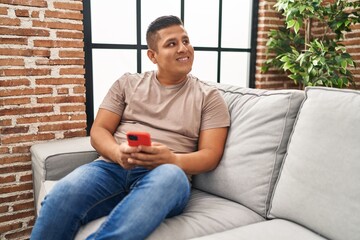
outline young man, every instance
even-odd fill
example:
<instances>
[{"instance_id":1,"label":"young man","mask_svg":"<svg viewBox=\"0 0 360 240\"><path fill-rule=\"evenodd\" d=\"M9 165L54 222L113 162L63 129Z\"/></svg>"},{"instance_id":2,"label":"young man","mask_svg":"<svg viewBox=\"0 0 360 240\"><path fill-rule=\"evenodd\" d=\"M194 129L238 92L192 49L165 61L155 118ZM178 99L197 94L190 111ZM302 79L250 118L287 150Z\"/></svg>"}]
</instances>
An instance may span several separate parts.
<instances>
[{"instance_id":1,"label":"young man","mask_svg":"<svg viewBox=\"0 0 360 240\"><path fill-rule=\"evenodd\" d=\"M141 74L125 74L113 84L101 105L91 130L91 143L101 156L98 160L78 168L57 183L54 188L45 199L39 216L35 224L31 239L51 240L58 239L73 239L80 226L100 217L108 215L107 219L96 232L87 239L145 239L165 218L179 215L187 204L190 194L189 176L214 169L218 164L222 155L230 122L227 107L217 90L189 74L192 68L194 53L187 34L180 19L174 16L163 16L151 23L147 31L148 57L157 66L158 70ZM153 144L149 146L130 147L125 139L127 131L141 131L150 132Z\"/></svg>"}]
</instances>

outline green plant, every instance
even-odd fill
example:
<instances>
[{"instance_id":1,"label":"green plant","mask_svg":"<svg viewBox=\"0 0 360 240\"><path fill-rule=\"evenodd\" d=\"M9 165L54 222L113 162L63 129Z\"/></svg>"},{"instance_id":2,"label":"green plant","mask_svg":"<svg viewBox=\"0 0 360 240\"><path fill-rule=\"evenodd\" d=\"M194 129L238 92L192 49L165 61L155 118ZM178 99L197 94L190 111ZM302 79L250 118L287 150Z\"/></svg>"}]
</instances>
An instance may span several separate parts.
<instances>
[{"instance_id":1,"label":"green plant","mask_svg":"<svg viewBox=\"0 0 360 240\"><path fill-rule=\"evenodd\" d=\"M285 18L285 26L269 32L269 39L267 43L267 58L262 67L262 72L266 72L272 67L285 71L292 80L301 86L313 86L317 85L342 88L354 83L352 74L349 70L350 67L355 67L355 63L343 44L344 36L344 32L351 32L351 26L360 22L360 0L336 0L330 3L326 3L321 0L278 0L274 6ZM315 28L317 31L316 35L311 33Z\"/></svg>"}]
</instances>

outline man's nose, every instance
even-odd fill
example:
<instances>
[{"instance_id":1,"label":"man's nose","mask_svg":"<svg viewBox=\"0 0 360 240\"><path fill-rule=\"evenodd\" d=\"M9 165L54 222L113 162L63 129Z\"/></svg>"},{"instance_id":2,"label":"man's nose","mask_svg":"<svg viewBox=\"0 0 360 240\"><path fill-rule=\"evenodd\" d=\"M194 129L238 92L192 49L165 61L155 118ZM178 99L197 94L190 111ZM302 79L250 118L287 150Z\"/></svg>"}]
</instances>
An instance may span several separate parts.
<instances>
[{"instance_id":1,"label":"man's nose","mask_svg":"<svg viewBox=\"0 0 360 240\"><path fill-rule=\"evenodd\" d=\"M178 52L184 52L188 51L188 50L187 46L183 43L180 43L179 45Z\"/></svg>"}]
</instances>

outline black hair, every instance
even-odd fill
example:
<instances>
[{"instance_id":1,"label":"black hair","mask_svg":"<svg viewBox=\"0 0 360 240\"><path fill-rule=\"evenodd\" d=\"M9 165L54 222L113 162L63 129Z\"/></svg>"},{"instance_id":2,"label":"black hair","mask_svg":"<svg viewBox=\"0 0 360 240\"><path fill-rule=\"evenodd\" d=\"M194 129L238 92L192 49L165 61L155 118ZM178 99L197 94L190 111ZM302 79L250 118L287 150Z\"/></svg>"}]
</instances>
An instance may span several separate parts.
<instances>
[{"instance_id":1,"label":"black hair","mask_svg":"<svg viewBox=\"0 0 360 240\"><path fill-rule=\"evenodd\" d=\"M146 39L149 50L150 49L156 50L156 42L157 32L162 29L175 25L179 25L183 26L183 23L181 19L176 16L170 15L166 16L163 16L159 17L152 22L151 23L148 27L146 34Z\"/></svg>"}]
</instances>

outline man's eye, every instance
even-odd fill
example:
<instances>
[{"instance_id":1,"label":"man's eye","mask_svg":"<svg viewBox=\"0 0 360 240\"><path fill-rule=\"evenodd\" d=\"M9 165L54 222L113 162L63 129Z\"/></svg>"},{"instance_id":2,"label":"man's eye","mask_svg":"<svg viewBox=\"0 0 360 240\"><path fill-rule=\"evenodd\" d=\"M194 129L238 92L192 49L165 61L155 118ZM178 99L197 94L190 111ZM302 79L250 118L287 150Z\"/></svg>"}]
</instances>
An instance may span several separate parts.
<instances>
[{"instance_id":1,"label":"man's eye","mask_svg":"<svg viewBox=\"0 0 360 240\"><path fill-rule=\"evenodd\" d=\"M176 45L174 44L176 43L172 42L167 45L170 47L172 47Z\"/></svg>"}]
</instances>

